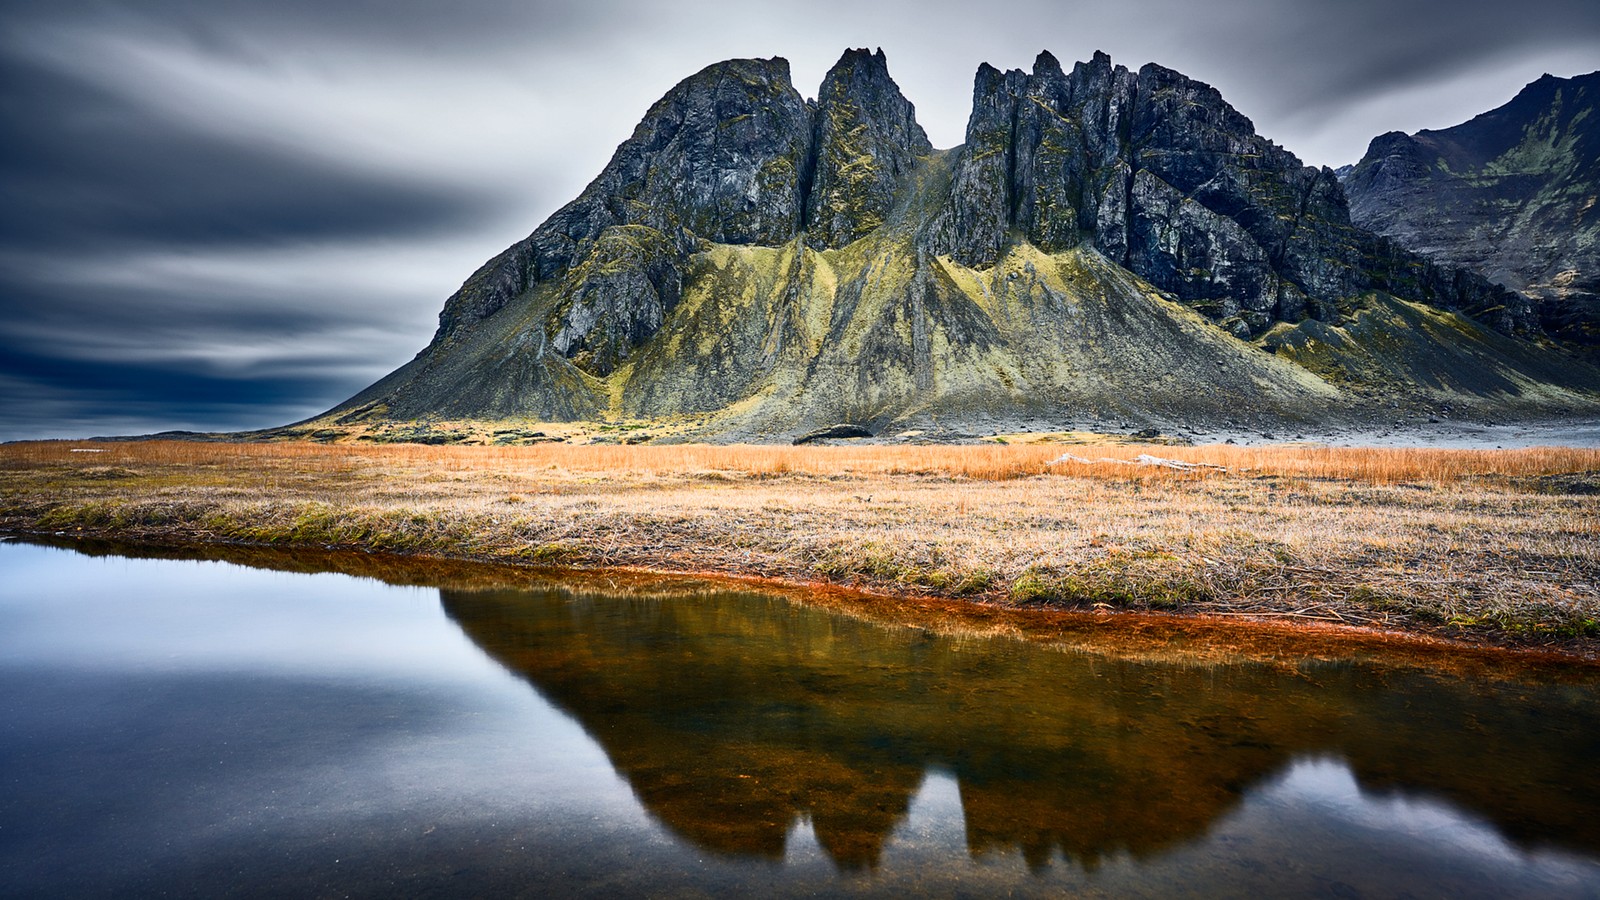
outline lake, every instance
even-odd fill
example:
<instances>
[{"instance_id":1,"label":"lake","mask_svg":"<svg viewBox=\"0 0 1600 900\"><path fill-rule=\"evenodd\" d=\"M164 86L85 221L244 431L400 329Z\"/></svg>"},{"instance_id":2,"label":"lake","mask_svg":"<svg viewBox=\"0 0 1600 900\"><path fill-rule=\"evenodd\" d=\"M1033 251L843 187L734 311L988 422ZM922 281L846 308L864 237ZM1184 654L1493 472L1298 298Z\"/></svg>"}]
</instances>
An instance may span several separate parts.
<instances>
[{"instance_id":1,"label":"lake","mask_svg":"<svg viewBox=\"0 0 1600 900\"><path fill-rule=\"evenodd\" d=\"M1258 897L1600 897L1600 704L1592 676L1466 677L1373 660L1259 661L1153 656L895 623L729 585L519 576L519 583L452 576L425 587L317 570L306 558L261 556L270 568L4 543L0 555L0 890L11 896L268 895L825 895Z\"/></svg>"}]
</instances>

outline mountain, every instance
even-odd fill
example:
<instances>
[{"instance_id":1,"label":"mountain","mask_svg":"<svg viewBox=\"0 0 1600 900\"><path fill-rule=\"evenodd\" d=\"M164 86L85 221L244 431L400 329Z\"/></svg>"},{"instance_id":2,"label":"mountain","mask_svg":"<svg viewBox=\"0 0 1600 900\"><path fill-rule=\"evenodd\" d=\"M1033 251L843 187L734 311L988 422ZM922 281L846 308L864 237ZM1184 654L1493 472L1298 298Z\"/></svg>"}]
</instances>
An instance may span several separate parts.
<instances>
[{"instance_id":1,"label":"mountain","mask_svg":"<svg viewBox=\"0 0 1600 900\"><path fill-rule=\"evenodd\" d=\"M724 61L683 80L654 105L596 179L534 232L482 266L445 304L435 338L414 360L296 433L399 440L417 420L607 423L608 428L648 427L655 437L779 438L842 421L883 429L983 429L1028 420L1062 425L1113 421L1335 424L1394 411L1476 410L1532 414L1595 408L1600 373L1550 349L1528 300L1473 274L1441 267L1353 225L1339 180L1265 139L1211 87L1152 63L1133 73L1100 53L1067 71L1047 52L1027 72L979 68L964 145L934 151L879 51L851 50L828 72L814 101L796 92L783 58Z\"/></svg>"},{"instance_id":2,"label":"mountain","mask_svg":"<svg viewBox=\"0 0 1600 900\"><path fill-rule=\"evenodd\" d=\"M1345 181L1353 221L1445 265L1466 267L1534 300L1543 329L1552 336L1600 350L1600 116L1600 76L1600 72L1573 78L1543 77L1523 88L1511 102L1452 128L1409 135L1395 131L1377 137Z\"/></svg>"}]
</instances>

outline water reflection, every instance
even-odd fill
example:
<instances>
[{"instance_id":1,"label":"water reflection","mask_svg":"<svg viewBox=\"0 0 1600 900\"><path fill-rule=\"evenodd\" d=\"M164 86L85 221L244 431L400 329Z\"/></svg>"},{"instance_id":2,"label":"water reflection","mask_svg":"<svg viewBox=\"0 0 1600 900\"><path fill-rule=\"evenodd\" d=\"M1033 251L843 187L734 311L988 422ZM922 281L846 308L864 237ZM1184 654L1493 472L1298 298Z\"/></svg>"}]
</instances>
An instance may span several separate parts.
<instances>
[{"instance_id":1,"label":"water reflection","mask_svg":"<svg viewBox=\"0 0 1600 900\"><path fill-rule=\"evenodd\" d=\"M1127 627L1073 634L1095 652L885 624L772 597L618 578L499 589L526 571L451 570L372 558L249 553L254 567L80 555L0 544L0 894L27 896L535 895L1368 896L1594 897L1600 882L1600 789L1593 767L1600 731L1592 673L1497 681L1426 674L1409 654L1361 664L1227 664L1104 642Z\"/></svg>"},{"instance_id":2,"label":"water reflection","mask_svg":"<svg viewBox=\"0 0 1600 900\"><path fill-rule=\"evenodd\" d=\"M767 597L743 594L658 599L601 597L559 589L517 591L442 591L444 609L481 648L581 723L650 812L675 834L705 850L736 857L780 858L796 825L808 820L823 851L843 870L875 867L931 768L956 780L970 855L1018 852L1034 868L1060 856L1091 869L1109 858L1147 859L1201 839L1251 791L1305 759L1341 760L1366 793L1433 797L1482 817L1521 848L1564 847L1590 855L1600 852L1600 787L1592 765L1600 750L1600 715L1589 688L1473 683L1352 664L1320 664L1292 671L1261 665L1189 667L1111 660L1020 642L953 638L865 622Z\"/></svg>"}]
</instances>

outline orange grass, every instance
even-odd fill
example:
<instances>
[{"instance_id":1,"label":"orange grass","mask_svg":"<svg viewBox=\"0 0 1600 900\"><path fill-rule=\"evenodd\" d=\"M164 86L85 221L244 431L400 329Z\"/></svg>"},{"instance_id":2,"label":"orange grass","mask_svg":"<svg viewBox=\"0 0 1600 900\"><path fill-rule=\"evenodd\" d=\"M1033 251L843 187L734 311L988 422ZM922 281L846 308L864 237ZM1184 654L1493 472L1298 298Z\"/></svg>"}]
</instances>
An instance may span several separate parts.
<instances>
[{"instance_id":1,"label":"orange grass","mask_svg":"<svg viewBox=\"0 0 1600 900\"><path fill-rule=\"evenodd\" d=\"M1508 450L1408 448L1353 448L1286 445L1251 447L1212 445L1193 447L1154 446L964 445L753 446L749 445L614 445L454 446L158 441L99 443L53 441L0 445L0 465L50 463L206 466L283 463L323 471L349 465L388 465L464 471L556 470L662 476L722 472L754 476L796 474L818 476L935 475L982 480L1005 480L1048 474L1147 479L1180 480L1240 474L1339 479L1386 485L1416 481L1442 483L1489 476L1530 477L1600 471L1600 449L1546 447ZM1223 468L1184 471L1131 464L1141 454ZM1058 460L1065 453L1096 460L1093 464Z\"/></svg>"}]
</instances>

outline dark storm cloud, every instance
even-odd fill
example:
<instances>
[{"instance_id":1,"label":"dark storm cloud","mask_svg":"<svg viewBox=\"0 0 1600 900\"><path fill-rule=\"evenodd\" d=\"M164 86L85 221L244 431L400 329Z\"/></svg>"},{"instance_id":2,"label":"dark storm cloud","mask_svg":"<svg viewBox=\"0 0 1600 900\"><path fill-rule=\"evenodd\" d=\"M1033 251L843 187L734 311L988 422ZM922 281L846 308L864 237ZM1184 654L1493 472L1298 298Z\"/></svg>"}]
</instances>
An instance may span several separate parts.
<instances>
[{"instance_id":1,"label":"dark storm cloud","mask_svg":"<svg viewBox=\"0 0 1600 900\"><path fill-rule=\"evenodd\" d=\"M108 365L78 369L74 375L61 371L59 361L47 356L33 361L21 356L17 363L33 362L37 366L18 379L9 373L15 366L9 358L0 357L0 394L27 397L27 402L6 412L6 425L16 439L63 438L143 434L172 430L245 430L267 424L282 424L301 418L306 394L323 388L323 380L314 377L218 378L176 367Z\"/></svg>"},{"instance_id":2,"label":"dark storm cloud","mask_svg":"<svg viewBox=\"0 0 1600 900\"><path fill-rule=\"evenodd\" d=\"M431 318L385 308L397 300L434 304L453 286L446 278L410 295L391 278L368 288L322 260L310 266L271 252L276 247L361 246L371 241L406 242L475 229L504 213L504 193L430 173L375 166L354 154L342 159L285 146L265 123L255 134L203 128L173 113L136 70L106 79L103 59L61 64L40 55L50 35L28 29L89 18L98 26L122 16L144 31L159 21L192 42L228 43L210 21L251 37L298 22L319 39L360 28L356 9L329 16L311 4L262 13L260 4L142 4L135 15L108 4L11 4L0 52L0 245L0 383L5 389L0 438L97 431L95 421L152 431L180 422L190 427L246 427L254 416L297 417L331 404L415 349ZM261 279L227 254L260 255ZM412 33L378 28L362 34L402 42ZM422 24L436 36L450 23L425 16ZM384 266L383 254L369 254L350 265ZM400 342L382 329L401 324L409 334Z\"/></svg>"},{"instance_id":3,"label":"dark storm cloud","mask_svg":"<svg viewBox=\"0 0 1600 900\"><path fill-rule=\"evenodd\" d=\"M324 291L296 291L288 297L234 288L219 296L201 288L190 294L113 281L108 287L69 281L41 286L9 284L0 329L0 393L6 397L5 422L10 437L107 433L96 421L117 421L122 429L143 432L181 427L200 430L248 428L296 419L332 405L416 350L414 337L391 335L371 325L385 320L384 296L361 298ZM430 323L411 321L411 334L423 331Z\"/></svg>"},{"instance_id":4,"label":"dark storm cloud","mask_svg":"<svg viewBox=\"0 0 1600 900\"><path fill-rule=\"evenodd\" d=\"M977 64L1027 68L1043 48L1069 63L1101 49L1131 68L1153 60L1215 85L1267 135L1316 165L1352 162L1379 132L1448 126L1504 102L1543 71L1565 76L1600 68L1600 4L1589 0L1498 2L1087 0L716 2L465 0L0 0L0 351L0 439L53 434L267 426L320 411L407 358L429 338L441 301L475 268L577 193L652 102L681 78L720 58L784 55L807 96L845 47L878 46L938 146L961 141Z\"/></svg>"},{"instance_id":5,"label":"dark storm cloud","mask_svg":"<svg viewBox=\"0 0 1600 900\"><path fill-rule=\"evenodd\" d=\"M149 363L67 361L54 356L14 352L0 359L0 379L15 384L29 384L46 396L56 395L82 397L89 411L103 414L124 413L141 398L157 397L164 403L228 408L260 404L289 405L316 387L318 378L246 372L235 376L195 371L191 368Z\"/></svg>"},{"instance_id":6,"label":"dark storm cloud","mask_svg":"<svg viewBox=\"0 0 1600 900\"><path fill-rule=\"evenodd\" d=\"M1547 71L1568 76L1600 68L1600 4L1584 0L1539 0L1517 3L1472 0L1456 3L1390 3L1363 1L1285 5L1254 3L1238 5L1220 19L1227 26L1207 34L1205 44L1174 45L1170 64L1213 82L1266 133L1313 162L1328 164L1356 161L1370 138L1386 130L1448 127L1509 100L1521 86Z\"/></svg>"}]
</instances>

